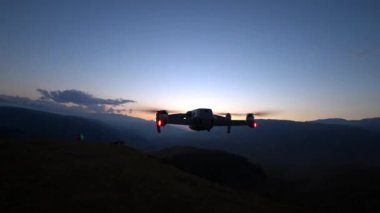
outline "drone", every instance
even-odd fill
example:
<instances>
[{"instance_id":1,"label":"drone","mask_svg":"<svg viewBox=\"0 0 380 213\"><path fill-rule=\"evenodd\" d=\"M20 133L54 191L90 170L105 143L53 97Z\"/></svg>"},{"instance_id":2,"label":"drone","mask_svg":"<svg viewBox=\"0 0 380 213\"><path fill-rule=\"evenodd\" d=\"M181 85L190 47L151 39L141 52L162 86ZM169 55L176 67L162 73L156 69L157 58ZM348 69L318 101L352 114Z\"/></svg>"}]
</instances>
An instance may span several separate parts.
<instances>
[{"instance_id":1,"label":"drone","mask_svg":"<svg viewBox=\"0 0 380 213\"><path fill-rule=\"evenodd\" d=\"M247 126L251 128L257 128L258 124L255 119L255 115L258 116L269 114L265 112L257 113L249 113L245 114L237 113L213 113L212 109L204 108L200 108L182 113L170 113L174 111L164 110L148 109L142 110L138 110L146 112L156 113L156 121L155 121L158 134L161 133L161 128L168 124L181 125L187 125L191 129L197 131L210 131L213 127L220 126L226 126L228 135L231 131L231 126ZM246 115L246 120L232 120L230 115Z\"/></svg>"}]
</instances>

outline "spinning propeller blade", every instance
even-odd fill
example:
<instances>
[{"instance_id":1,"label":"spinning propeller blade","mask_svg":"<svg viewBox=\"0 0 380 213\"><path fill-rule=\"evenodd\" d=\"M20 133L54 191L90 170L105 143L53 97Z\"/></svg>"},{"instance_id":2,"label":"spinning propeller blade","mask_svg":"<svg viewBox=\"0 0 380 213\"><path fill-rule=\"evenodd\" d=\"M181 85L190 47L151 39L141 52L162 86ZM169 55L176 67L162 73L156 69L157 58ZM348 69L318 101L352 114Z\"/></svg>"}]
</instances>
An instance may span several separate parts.
<instances>
[{"instance_id":1,"label":"spinning propeller blade","mask_svg":"<svg viewBox=\"0 0 380 213\"><path fill-rule=\"evenodd\" d=\"M236 116L244 116L248 114L252 114L256 116L268 116L276 114L278 114L278 112L276 111L256 111L258 112L246 113L230 113L231 115ZM226 112L216 112L218 113L214 113L217 114L221 115L225 115L228 113Z\"/></svg>"},{"instance_id":2,"label":"spinning propeller blade","mask_svg":"<svg viewBox=\"0 0 380 213\"><path fill-rule=\"evenodd\" d=\"M153 113L157 113L159 111L165 111L169 113L177 113L180 111L176 110L168 110L164 109L160 108L162 109L151 107L146 107L142 108L130 109L129 112L132 113L136 111L137 112Z\"/></svg>"}]
</instances>

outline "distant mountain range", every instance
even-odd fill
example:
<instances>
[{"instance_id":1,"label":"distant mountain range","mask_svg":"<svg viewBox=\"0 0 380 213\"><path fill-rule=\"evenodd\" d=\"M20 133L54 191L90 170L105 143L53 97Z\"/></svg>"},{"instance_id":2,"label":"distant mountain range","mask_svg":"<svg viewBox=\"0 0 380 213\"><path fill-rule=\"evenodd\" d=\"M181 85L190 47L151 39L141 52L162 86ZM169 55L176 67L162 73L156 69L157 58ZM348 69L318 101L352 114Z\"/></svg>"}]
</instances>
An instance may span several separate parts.
<instances>
[{"instance_id":1,"label":"distant mountain range","mask_svg":"<svg viewBox=\"0 0 380 213\"><path fill-rule=\"evenodd\" d=\"M108 203L115 204L115 209L128 209L123 198L129 194L131 186L137 202L127 201L133 209L144 210L144 204L148 203L155 208L162 209L161 202L167 205L173 201L173 209L182 210L187 203L203 202L206 210L210 211L215 204L218 211L235 212L249 212L259 206L264 208L264 212L283 212L284 209L296 207L307 212L349 212L356 208L361 211L367 208L377 208L380 197L380 135L376 130L379 118L351 121L332 119L304 122L277 120L258 120L259 128L233 127L231 134L227 134L225 127L214 128L209 132L192 132L172 126L165 126L161 134L157 134L154 122L126 116L109 114L96 114L66 115L8 106L0 108L0 138L2 157L7 161L1 161L7 175L0 178L8 184L7 193L8 199L0 201L13 208L18 208L17 202L21 199L25 205L21 206L22 211L41 204L41 200L50 199L45 209L54 209L50 202L57 204L57 197L39 194L29 203L27 196L19 196L27 189L54 195L58 191L68 196L69 207L77 205L77 199L72 199L72 192L88 197L92 205L102 208L109 207ZM101 144L92 145L87 143L110 143L123 141L126 146L107 147ZM85 133L85 143L77 143L77 133ZM132 151L128 147L141 150L149 154ZM173 167L192 175L190 177ZM96 184L96 191L93 197L94 189L92 184ZM105 196L98 201L98 195ZM62 144L56 142L75 142ZM242 209L231 209L237 206ZM221 192L220 197L214 197Z\"/></svg>"},{"instance_id":2,"label":"distant mountain range","mask_svg":"<svg viewBox=\"0 0 380 213\"><path fill-rule=\"evenodd\" d=\"M163 147L182 146L189 146L210 149L216 149L241 155L275 173L280 176L311 176L338 167L350 165L354 165L358 167L367 167L380 166L380 134L360 127L339 125L325 124L314 122L300 122L276 120L258 120L259 128L255 129L251 129L247 127L233 128L231 134L227 134L225 128L215 128L209 132L186 133L186 134L174 137L167 137L164 133L156 137L155 142Z\"/></svg>"},{"instance_id":3,"label":"distant mountain range","mask_svg":"<svg viewBox=\"0 0 380 213\"><path fill-rule=\"evenodd\" d=\"M117 141L124 141L133 147L140 149L151 149L157 146L149 143L149 139L155 135L155 126L154 122L150 122L145 120L126 116L110 114L98 114L84 113L80 115L66 115L23 108L4 106L0 106L0 138L28 139L64 141L76 141L80 133L83 133L87 142L98 143L111 143ZM178 128L173 127L169 127L168 131L175 135L184 131Z\"/></svg>"},{"instance_id":4,"label":"distant mountain range","mask_svg":"<svg viewBox=\"0 0 380 213\"><path fill-rule=\"evenodd\" d=\"M226 134L226 128L222 127L213 128L210 132L192 132L169 125L162 129L161 135L156 133L154 122L126 116L110 114L85 114L81 116L67 116L27 109L11 107L0 107L0 129L1 137L27 138L65 140L74 141L78 133L83 132L87 141L109 143L116 141L125 141L128 146L149 152L155 152L166 148L182 146L203 148L223 151L243 156L255 163L262 165L267 171L282 175L308 175L344 165L356 165L360 167L380 166L380 134L373 130L377 128L379 118L356 121L345 121L333 119L304 122L299 122L280 120L258 120L259 128L253 129L246 127L234 127L231 134ZM305 174L305 169L311 170Z\"/></svg>"},{"instance_id":5,"label":"distant mountain range","mask_svg":"<svg viewBox=\"0 0 380 213\"><path fill-rule=\"evenodd\" d=\"M342 125L349 126L353 126L360 127L364 129L379 133L380 133L380 118L370 118L358 120L348 120L337 118L331 118L327 119L323 119L315 120L314 122L318 123L329 124Z\"/></svg>"}]
</instances>

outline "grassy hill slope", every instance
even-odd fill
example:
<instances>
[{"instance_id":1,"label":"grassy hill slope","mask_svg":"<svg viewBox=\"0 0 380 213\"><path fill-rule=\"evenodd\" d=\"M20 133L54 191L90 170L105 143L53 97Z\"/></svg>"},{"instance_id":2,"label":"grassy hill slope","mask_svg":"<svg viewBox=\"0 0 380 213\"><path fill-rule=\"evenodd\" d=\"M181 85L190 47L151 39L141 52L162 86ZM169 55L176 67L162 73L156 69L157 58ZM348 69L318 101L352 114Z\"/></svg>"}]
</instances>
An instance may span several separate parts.
<instances>
[{"instance_id":1,"label":"grassy hill slope","mask_svg":"<svg viewBox=\"0 0 380 213\"><path fill-rule=\"evenodd\" d=\"M77 140L79 133L83 133L85 137L85 142L98 143L110 143L116 141L122 141L126 142L128 146L141 149L152 144L145 140L141 135L135 132L136 131L127 127L132 126L132 124L121 127L109 124L98 119L68 115L64 115L22 108L10 107L0 107L0 139L6 139L29 140L60 141L73 142ZM98 117L105 117L108 115L103 115L99 114ZM153 133L155 129L152 126Z\"/></svg>"},{"instance_id":2,"label":"grassy hill slope","mask_svg":"<svg viewBox=\"0 0 380 213\"><path fill-rule=\"evenodd\" d=\"M10 212L20 211L27 212L47 211L52 212L90 211L95 212L222 212L273 212L290 210L287 206L280 206L272 202L262 201L254 197L246 197L232 190L185 173L171 166L162 164L155 158L124 146L105 144L98 144L19 141L12 141L0 139L0 166L1 170L0 183L1 192L0 197L0 209Z\"/></svg>"},{"instance_id":3,"label":"grassy hill slope","mask_svg":"<svg viewBox=\"0 0 380 213\"><path fill-rule=\"evenodd\" d=\"M163 162L167 163L187 172L220 184L229 186L235 188L254 192L257 185L261 183L267 177L260 166L252 163L243 157L229 153L216 150L208 150L189 147L174 147L162 150L154 154Z\"/></svg>"},{"instance_id":4,"label":"grassy hill slope","mask_svg":"<svg viewBox=\"0 0 380 213\"><path fill-rule=\"evenodd\" d=\"M0 107L0 138L14 138L22 140L30 138L40 140L44 140L75 141L79 133L84 133L86 141L97 142L108 142L118 140L119 136L115 130L98 121L88 119L74 116L67 116L51 113L20 108L8 107Z\"/></svg>"}]
</instances>

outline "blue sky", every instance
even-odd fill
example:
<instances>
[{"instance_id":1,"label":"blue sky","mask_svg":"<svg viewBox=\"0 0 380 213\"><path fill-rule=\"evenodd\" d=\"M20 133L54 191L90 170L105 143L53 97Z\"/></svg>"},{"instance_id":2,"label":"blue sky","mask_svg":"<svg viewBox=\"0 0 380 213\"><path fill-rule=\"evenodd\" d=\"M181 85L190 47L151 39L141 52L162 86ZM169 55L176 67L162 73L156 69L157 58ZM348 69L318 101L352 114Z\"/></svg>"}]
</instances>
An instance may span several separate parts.
<instances>
[{"instance_id":1,"label":"blue sky","mask_svg":"<svg viewBox=\"0 0 380 213\"><path fill-rule=\"evenodd\" d=\"M277 110L283 112L274 117L296 120L306 120L330 117L341 117L351 119L380 116L380 3L376 1L321 1L117 1L13 1L2 1L0 9L0 94L38 98L37 88L51 91L73 89L86 92L98 97L130 99L137 101L133 106L141 105L186 110L201 107L209 107L215 110L242 112L266 110Z\"/></svg>"}]
</instances>

